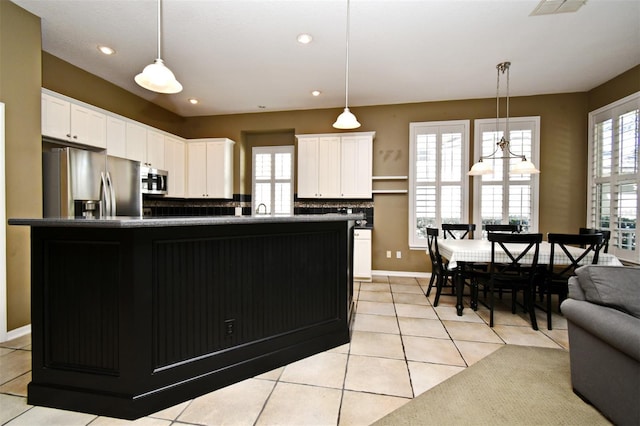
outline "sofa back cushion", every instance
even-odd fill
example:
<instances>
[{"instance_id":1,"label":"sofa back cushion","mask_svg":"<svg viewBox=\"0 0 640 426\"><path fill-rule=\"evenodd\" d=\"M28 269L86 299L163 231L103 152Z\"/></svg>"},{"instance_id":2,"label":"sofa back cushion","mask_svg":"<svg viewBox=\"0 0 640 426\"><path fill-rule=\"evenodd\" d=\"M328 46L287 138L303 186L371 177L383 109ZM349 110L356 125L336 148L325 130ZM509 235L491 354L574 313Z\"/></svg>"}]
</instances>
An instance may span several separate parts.
<instances>
[{"instance_id":1,"label":"sofa back cushion","mask_svg":"<svg viewBox=\"0 0 640 426\"><path fill-rule=\"evenodd\" d=\"M617 309L628 313L640 319L640 267L601 266L599 265L586 265L575 270L580 286L584 290L585 299L589 302Z\"/></svg>"}]
</instances>

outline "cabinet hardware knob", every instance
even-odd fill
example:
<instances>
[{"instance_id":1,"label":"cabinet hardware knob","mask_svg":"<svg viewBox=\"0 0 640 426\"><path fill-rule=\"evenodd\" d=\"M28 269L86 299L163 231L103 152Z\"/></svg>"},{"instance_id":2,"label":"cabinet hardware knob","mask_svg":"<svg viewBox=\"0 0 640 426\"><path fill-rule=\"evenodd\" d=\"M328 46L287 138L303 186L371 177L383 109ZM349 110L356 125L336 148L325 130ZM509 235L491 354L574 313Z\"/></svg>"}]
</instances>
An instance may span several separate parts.
<instances>
[{"instance_id":1,"label":"cabinet hardware knob","mask_svg":"<svg viewBox=\"0 0 640 426\"><path fill-rule=\"evenodd\" d=\"M67 137L71 137L71 134L66 134Z\"/></svg>"},{"instance_id":2,"label":"cabinet hardware knob","mask_svg":"<svg viewBox=\"0 0 640 426\"><path fill-rule=\"evenodd\" d=\"M76 135L74 135L73 138L76 139L79 137Z\"/></svg>"}]
</instances>

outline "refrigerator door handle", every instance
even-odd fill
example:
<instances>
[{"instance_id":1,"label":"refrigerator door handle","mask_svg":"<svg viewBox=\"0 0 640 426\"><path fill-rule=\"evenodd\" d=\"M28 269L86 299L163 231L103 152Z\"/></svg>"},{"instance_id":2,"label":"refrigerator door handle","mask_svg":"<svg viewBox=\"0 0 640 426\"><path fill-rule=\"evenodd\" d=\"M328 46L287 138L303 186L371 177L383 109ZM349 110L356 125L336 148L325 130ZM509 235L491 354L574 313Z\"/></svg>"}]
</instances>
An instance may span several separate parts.
<instances>
[{"instance_id":1,"label":"refrigerator door handle","mask_svg":"<svg viewBox=\"0 0 640 426\"><path fill-rule=\"evenodd\" d=\"M111 216L111 199L110 194L108 191L108 185L105 174L104 172L101 172L101 181L102 183L101 188L102 192L101 197L102 198L101 205L101 216Z\"/></svg>"},{"instance_id":2,"label":"refrigerator door handle","mask_svg":"<svg viewBox=\"0 0 640 426\"><path fill-rule=\"evenodd\" d=\"M111 210L109 216L115 216L117 212L116 207L116 201L115 192L111 178L109 171L108 173L107 171L106 176L107 183L109 190L109 194L111 202Z\"/></svg>"}]
</instances>

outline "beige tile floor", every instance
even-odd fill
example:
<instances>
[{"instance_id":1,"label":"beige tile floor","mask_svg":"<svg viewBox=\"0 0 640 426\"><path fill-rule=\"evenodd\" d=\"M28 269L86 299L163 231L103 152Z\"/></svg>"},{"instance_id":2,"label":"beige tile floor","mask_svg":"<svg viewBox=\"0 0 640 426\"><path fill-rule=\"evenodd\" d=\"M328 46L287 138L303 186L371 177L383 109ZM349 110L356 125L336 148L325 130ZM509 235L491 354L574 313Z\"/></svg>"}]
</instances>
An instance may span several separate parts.
<instances>
[{"instance_id":1,"label":"beige tile floor","mask_svg":"<svg viewBox=\"0 0 640 426\"><path fill-rule=\"evenodd\" d=\"M434 292L428 300L424 295L429 280L425 278L376 276L372 283L355 283L356 314L350 343L307 358L183 403L132 422L88 414L27 405L26 390L31 377L30 335L0 344L0 424L14 426L90 425L94 426L134 424L139 425L368 425L506 344L549 347L568 349L566 322L560 315L553 318L554 331L547 331L544 313L538 311L539 331L533 331L524 312L513 315L506 306L495 313L495 327L488 327L488 310L482 307L476 313L467 307L461 317L456 316L454 296L443 295L437 308L432 306Z\"/></svg>"}]
</instances>

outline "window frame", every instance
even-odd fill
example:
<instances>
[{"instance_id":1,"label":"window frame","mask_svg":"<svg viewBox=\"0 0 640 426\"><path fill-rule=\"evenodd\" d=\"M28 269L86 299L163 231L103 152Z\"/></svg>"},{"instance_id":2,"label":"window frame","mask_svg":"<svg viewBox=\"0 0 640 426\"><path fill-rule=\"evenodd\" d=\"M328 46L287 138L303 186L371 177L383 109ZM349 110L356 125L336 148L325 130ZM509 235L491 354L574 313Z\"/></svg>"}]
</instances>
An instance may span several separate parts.
<instances>
[{"instance_id":1,"label":"window frame","mask_svg":"<svg viewBox=\"0 0 640 426\"><path fill-rule=\"evenodd\" d=\"M417 142L418 135L426 133L420 129L428 129L429 133L437 132L438 138L437 143L438 157L436 161L436 221L438 228L442 225L440 198L442 185L441 176L441 169L442 153L440 149L442 141L441 136L447 128L451 130L457 128L462 134L461 174L460 179L462 220L466 221L469 216L469 179L467 175L469 164L470 126L470 120L452 120L446 121L411 122L409 126L410 130L409 180L408 184L409 198L409 212L408 241L410 250L427 250L427 240L418 237L416 223L416 188L419 184L416 180ZM456 185L448 181L447 185Z\"/></svg>"},{"instance_id":2,"label":"window frame","mask_svg":"<svg viewBox=\"0 0 640 426\"><path fill-rule=\"evenodd\" d=\"M269 180L271 187L271 210L266 213L270 216L280 216L293 215L294 213L295 159L295 145L283 145L281 146L260 146L252 148L252 212L256 214L256 185L257 181L256 172L256 154L269 154L272 156L271 169L271 177ZM283 183L287 181L290 185L290 206L289 213L275 213L275 187L276 183ZM276 179L274 174L275 172L275 154L289 154L291 157L291 162L290 179Z\"/></svg>"},{"instance_id":3,"label":"window frame","mask_svg":"<svg viewBox=\"0 0 640 426\"><path fill-rule=\"evenodd\" d=\"M526 158L540 168L540 127L541 121L540 116L527 116L523 117L509 117L509 131L532 130L531 149L531 156ZM504 131L506 124L506 118L497 119L474 119L474 163L478 161L482 154L482 140L483 132L490 131ZM473 222L477 224L475 238L481 238L485 235L482 224L482 197L483 175L473 177ZM539 226L539 210L540 206L539 197L539 174L532 174L530 182L531 190L531 220L527 232L538 232ZM508 198L503 203L502 223L508 223ZM502 192L508 197L509 173L503 173L503 188L508 190ZM517 185L525 181L510 181ZM509 170L507 165L504 170Z\"/></svg>"},{"instance_id":4,"label":"window frame","mask_svg":"<svg viewBox=\"0 0 640 426\"><path fill-rule=\"evenodd\" d=\"M587 200L586 222L587 227L611 230L611 238L608 251L623 261L640 264L640 250L637 245L638 229L638 223L640 215L640 153L640 122L640 91L630 95L590 112L588 116L588 145ZM594 153L596 146L596 137L595 126L610 119L614 121L625 114L635 110L639 110L636 125L636 168L635 173L619 173L619 147L618 128L612 128L611 172L609 176L596 177L599 162ZM621 228L617 228L618 220L618 208L615 203L620 199L616 195L619 184L630 184L636 185L635 250L620 248L618 240L618 232ZM610 189L610 198L608 207L609 215L609 227L600 227L600 217L597 206L598 193L597 189L600 184L608 184Z\"/></svg>"}]
</instances>

